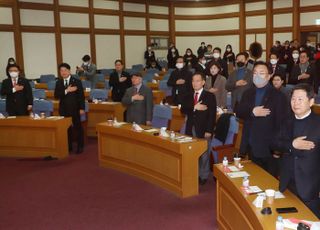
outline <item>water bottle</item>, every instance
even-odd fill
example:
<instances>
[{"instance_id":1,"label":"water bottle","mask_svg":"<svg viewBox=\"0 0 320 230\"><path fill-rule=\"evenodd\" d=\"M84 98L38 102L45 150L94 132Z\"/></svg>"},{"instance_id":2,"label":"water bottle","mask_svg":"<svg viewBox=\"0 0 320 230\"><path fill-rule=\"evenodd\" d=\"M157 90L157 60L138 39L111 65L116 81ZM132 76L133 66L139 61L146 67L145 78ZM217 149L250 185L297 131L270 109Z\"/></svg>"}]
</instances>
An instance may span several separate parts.
<instances>
[{"instance_id":1,"label":"water bottle","mask_svg":"<svg viewBox=\"0 0 320 230\"><path fill-rule=\"evenodd\" d=\"M222 163L224 172L226 172L228 165L228 160L226 156L224 156Z\"/></svg>"},{"instance_id":2,"label":"water bottle","mask_svg":"<svg viewBox=\"0 0 320 230\"><path fill-rule=\"evenodd\" d=\"M276 230L284 230L284 224L282 216L278 216L276 223Z\"/></svg>"},{"instance_id":3,"label":"water bottle","mask_svg":"<svg viewBox=\"0 0 320 230\"><path fill-rule=\"evenodd\" d=\"M136 123L134 121L132 124L132 130L135 131L136 129Z\"/></svg>"},{"instance_id":4,"label":"water bottle","mask_svg":"<svg viewBox=\"0 0 320 230\"><path fill-rule=\"evenodd\" d=\"M117 118L115 117L114 116L113 123L117 123Z\"/></svg>"},{"instance_id":5,"label":"water bottle","mask_svg":"<svg viewBox=\"0 0 320 230\"><path fill-rule=\"evenodd\" d=\"M250 188L249 187L249 180L248 176L247 176L243 177L243 179L242 186L246 189Z\"/></svg>"},{"instance_id":6,"label":"water bottle","mask_svg":"<svg viewBox=\"0 0 320 230\"><path fill-rule=\"evenodd\" d=\"M175 138L175 133L176 132L172 131L170 133L170 139L173 141Z\"/></svg>"}]
</instances>

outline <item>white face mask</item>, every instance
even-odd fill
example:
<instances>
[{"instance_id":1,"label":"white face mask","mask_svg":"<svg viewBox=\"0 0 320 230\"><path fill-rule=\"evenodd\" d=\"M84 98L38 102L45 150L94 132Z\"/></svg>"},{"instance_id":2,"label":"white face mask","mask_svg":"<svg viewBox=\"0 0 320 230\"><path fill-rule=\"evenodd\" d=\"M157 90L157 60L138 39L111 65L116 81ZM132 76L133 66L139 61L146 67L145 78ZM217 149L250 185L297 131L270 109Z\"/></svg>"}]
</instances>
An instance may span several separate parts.
<instances>
[{"instance_id":1,"label":"white face mask","mask_svg":"<svg viewBox=\"0 0 320 230\"><path fill-rule=\"evenodd\" d=\"M204 66L206 64L206 60L201 60L201 62Z\"/></svg>"},{"instance_id":2,"label":"white face mask","mask_svg":"<svg viewBox=\"0 0 320 230\"><path fill-rule=\"evenodd\" d=\"M89 63L90 62L83 62L83 65L87 66Z\"/></svg>"},{"instance_id":3,"label":"white face mask","mask_svg":"<svg viewBox=\"0 0 320 230\"><path fill-rule=\"evenodd\" d=\"M175 49L171 49L171 52L175 52Z\"/></svg>"},{"instance_id":4,"label":"white face mask","mask_svg":"<svg viewBox=\"0 0 320 230\"><path fill-rule=\"evenodd\" d=\"M213 57L217 59L218 58L220 57L220 54L218 53L213 53Z\"/></svg>"},{"instance_id":5,"label":"white face mask","mask_svg":"<svg viewBox=\"0 0 320 230\"><path fill-rule=\"evenodd\" d=\"M229 52L232 50L229 48L225 49Z\"/></svg>"},{"instance_id":6,"label":"white face mask","mask_svg":"<svg viewBox=\"0 0 320 230\"><path fill-rule=\"evenodd\" d=\"M276 65L277 63L277 59L270 59L270 63L273 65Z\"/></svg>"},{"instance_id":7,"label":"white face mask","mask_svg":"<svg viewBox=\"0 0 320 230\"><path fill-rule=\"evenodd\" d=\"M292 57L295 59L299 58L299 54L298 53L294 53L293 52Z\"/></svg>"},{"instance_id":8,"label":"white face mask","mask_svg":"<svg viewBox=\"0 0 320 230\"><path fill-rule=\"evenodd\" d=\"M176 68L178 69L182 69L184 64L182 63L176 63Z\"/></svg>"},{"instance_id":9,"label":"white face mask","mask_svg":"<svg viewBox=\"0 0 320 230\"><path fill-rule=\"evenodd\" d=\"M13 71L11 72L9 72L10 77L13 78L17 78L19 76L19 72Z\"/></svg>"},{"instance_id":10,"label":"white face mask","mask_svg":"<svg viewBox=\"0 0 320 230\"><path fill-rule=\"evenodd\" d=\"M187 52L187 55L190 56L192 54L189 52Z\"/></svg>"}]
</instances>

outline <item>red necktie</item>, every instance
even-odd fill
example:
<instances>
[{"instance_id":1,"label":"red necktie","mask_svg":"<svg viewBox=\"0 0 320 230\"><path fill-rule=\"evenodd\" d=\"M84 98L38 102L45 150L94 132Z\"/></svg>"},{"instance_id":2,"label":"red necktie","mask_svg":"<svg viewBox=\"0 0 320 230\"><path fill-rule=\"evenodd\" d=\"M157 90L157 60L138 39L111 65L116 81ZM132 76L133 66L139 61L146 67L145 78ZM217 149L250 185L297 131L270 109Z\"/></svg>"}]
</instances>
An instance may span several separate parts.
<instances>
[{"instance_id":1,"label":"red necktie","mask_svg":"<svg viewBox=\"0 0 320 230\"><path fill-rule=\"evenodd\" d=\"M196 92L194 96L194 104L195 106L198 102L198 92Z\"/></svg>"}]
</instances>

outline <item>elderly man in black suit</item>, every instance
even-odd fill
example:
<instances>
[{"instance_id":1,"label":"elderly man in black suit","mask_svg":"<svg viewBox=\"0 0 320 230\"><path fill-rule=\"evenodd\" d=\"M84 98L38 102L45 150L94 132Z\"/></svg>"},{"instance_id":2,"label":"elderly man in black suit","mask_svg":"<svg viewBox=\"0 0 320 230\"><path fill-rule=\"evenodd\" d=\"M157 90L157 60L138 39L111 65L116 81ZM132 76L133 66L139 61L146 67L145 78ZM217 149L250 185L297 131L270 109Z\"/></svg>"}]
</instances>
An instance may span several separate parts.
<instances>
[{"instance_id":1,"label":"elderly man in black suit","mask_svg":"<svg viewBox=\"0 0 320 230\"><path fill-rule=\"evenodd\" d=\"M271 86L269 82L271 76L267 64L263 62L256 62L253 71L253 82L255 86L250 88L246 91L244 93L239 104L235 108L236 115L240 118L244 120L244 124L240 149L240 153L249 153L252 161L267 171L271 174L276 176L275 174L277 170L275 161L270 146L274 137L277 133L280 126L286 119L288 111L288 102L285 95Z\"/></svg>"},{"instance_id":2,"label":"elderly man in black suit","mask_svg":"<svg viewBox=\"0 0 320 230\"><path fill-rule=\"evenodd\" d=\"M187 118L186 125L186 134L192 136L199 138L203 138L207 139L209 145L211 140L215 126L216 116L216 100L215 95L204 90L205 80L205 76L201 73L195 73L192 78L192 82L193 90L187 94L184 98L181 109L182 113L186 114ZM199 160L199 182L201 185L205 184L207 180L210 173L210 158L209 151L205 151L202 155Z\"/></svg>"},{"instance_id":3,"label":"elderly man in black suit","mask_svg":"<svg viewBox=\"0 0 320 230\"><path fill-rule=\"evenodd\" d=\"M320 181L319 167L320 163L320 129L318 128L320 123L320 116L312 112L311 108L314 103L314 97L313 88L309 84L303 83L295 86L292 93L291 102L291 108L294 114L282 125L281 129L276 138L274 138L274 149L283 152L282 164L281 168L279 189L282 193L287 188L297 195L314 213L320 219L320 201L319 197Z\"/></svg>"},{"instance_id":4,"label":"elderly man in black suit","mask_svg":"<svg viewBox=\"0 0 320 230\"><path fill-rule=\"evenodd\" d=\"M77 134L77 149L76 153L79 154L83 152L84 140L84 133L81 124L80 116L85 113L84 108L85 110L85 101L83 89L82 84L80 80L71 76L70 65L66 63L59 64L59 71L61 78L57 81L54 94L55 98L60 100L59 103L59 115L67 117L72 117L72 122L73 130L71 126L68 130L69 151L72 151L72 142L73 138L72 131L74 130Z\"/></svg>"},{"instance_id":5,"label":"elderly man in black suit","mask_svg":"<svg viewBox=\"0 0 320 230\"><path fill-rule=\"evenodd\" d=\"M20 116L27 115L32 109L33 101L32 90L30 85L27 79L20 77L20 69L18 65L14 64L9 64L6 69L6 71L8 74L8 79L3 80L1 90L1 95L6 96L6 110L9 116Z\"/></svg>"}]
</instances>

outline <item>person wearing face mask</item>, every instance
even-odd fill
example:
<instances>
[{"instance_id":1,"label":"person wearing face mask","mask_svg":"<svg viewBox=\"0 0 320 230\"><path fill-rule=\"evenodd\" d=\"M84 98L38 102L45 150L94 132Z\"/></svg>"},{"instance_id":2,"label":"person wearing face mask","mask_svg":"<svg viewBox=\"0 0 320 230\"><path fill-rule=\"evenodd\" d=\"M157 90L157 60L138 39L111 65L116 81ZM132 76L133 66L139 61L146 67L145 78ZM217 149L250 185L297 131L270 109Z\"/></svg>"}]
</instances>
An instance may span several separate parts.
<instances>
[{"instance_id":1,"label":"person wearing face mask","mask_svg":"<svg viewBox=\"0 0 320 230\"><path fill-rule=\"evenodd\" d=\"M207 45L207 50L204 54L205 58L206 58L206 62L208 63L211 62L212 58L213 60L213 54L212 45L210 44Z\"/></svg>"},{"instance_id":2,"label":"person wearing face mask","mask_svg":"<svg viewBox=\"0 0 320 230\"><path fill-rule=\"evenodd\" d=\"M282 47L281 46L281 42L277 40L276 42L275 40L275 44L271 47L270 52L270 53L274 53L278 55L280 55Z\"/></svg>"},{"instance_id":3,"label":"person wearing face mask","mask_svg":"<svg viewBox=\"0 0 320 230\"><path fill-rule=\"evenodd\" d=\"M201 46L198 48L197 52L198 56L203 55L207 52L207 47L205 46L205 42L201 42Z\"/></svg>"},{"instance_id":4,"label":"person wearing face mask","mask_svg":"<svg viewBox=\"0 0 320 230\"><path fill-rule=\"evenodd\" d=\"M200 72L204 74L205 74L206 64L206 60L204 56L205 55L202 55L198 56L198 61L195 65L194 67L195 71L196 72Z\"/></svg>"},{"instance_id":5,"label":"person wearing face mask","mask_svg":"<svg viewBox=\"0 0 320 230\"><path fill-rule=\"evenodd\" d=\"M316 53L314 57L315 60L319 60L320 58L320 43L317 43L316 48Z\"/></svg>"},{"instance_id":6,"label":"person wearing face mask","mask_svg":"<svg viewBox=\"0 0 320 230\"><path fill-rule=\"evenodd\" d=\"M91 82L91 88L95 89L97 81L96 72L97 68L95 64L91 63L91 57L88 55L84 55L82 59L83 63L80 68L78 65L76 71L76 72L79 77L83 76L87 78L85 79Z\"/></svg>"},{"instance_id":7,"label":"person wearing face mask","mask_svg":"<svg viewBox=\"0 0 320 230\"><path fill-rule=\"evenodd\" d=\"M176 65L176 69L172 72L168 80L167 85L172 88L172 92L173 104L175 105L182 104L183 100L184 97L192 90L192 86L191 82L192 74L184 64L184 61L182 56L178 57Z\"/></svg>"},{"instance_id":8,"label":"person wearing face mask","mask_svg":"<svg viewBox=\"0 0 320 230\"><path fill-rule=\"evenodd\" d=\"M168 67L169 69L172 68L172 69L175 68L176 62L179 56L179 53L177 49L174 45L173 43L168 50L167 59L168 63Z\"/></svg>"},{"instance_id":9,"label":"person wearing face mask","mask_svg":"<svg viewBox=\"0 0 320 230\"><path fill-rule=\"evenodd\" d=\"M310 85L315 88L314 89L315 93L318 93L318 88L317 90L315 82L316 78L316 74L314 72L314 68L309 61L309 55L307 51L302 51L304 52L300 52L299 61L300 61L298 65L294 66L291 73L291 78L289 82L291 82L291 84L306 83Z\"/></svg>"},{"instance_id":10,"label":"person wearing face mask","mask_svg":"<svg viewBox=\"0 0 320 230\"><path fill-rule=\"evenodd\" d=\"M241 154L249 154L250 159L256 164L270 173L275 176L276 169L276 165L274 162L273 154L270 150L272 140L277 133L280 126L286 119L288 112L288 103L285 95L270 85L269 82L271 75L267 64L263 62L256 62L253 71L253 80L254 86L245 91L239 104L235 108L236 115L244 121L240 151Z\"/></svg>"},{"instance_id":11,"label":"person wearing face mask","mask_svg":"<svg viewBox=\"0 0 320 230\"><path fill-rule=\"evenodd\" d=\"M8 58L6 69L7 67L8 69L8 66L15 64L16 64L16 62L14 58L12 57ZM9 73L7 72L6 71L6 75L9 76Z\"/></svg>"},{"instance_id":12,"label":"person wearing face mask","mask_svg":"<svg viewBox=\"0 0 320 230\"><path fill-rule=\"evenodd\" d=\"M227 80L226 85L226 90L230 92L231 92L231 105L233 109L237 103L239 103L244 92L245 91L252 86L252 71L246 67L247 62L249 57L247 52L241 52L236 55L236 68L230 75Z\"/></svg>"},{"instance_id":13,"label":"person wearing face mask","mask_svg":"<svg viewBox=\"0 0 320 230\"><path fill-rule=\"evenodd\" d=\"M144 54L144 58L146 62L146 66L150 66L152 61L155 61L156 60L155 53L152 49L153 48L149 45L147 48L147 49Z\"/></svg>"},{"instance_id":14,"label":"person wearing face mask","mask_svg":"<svg viewBox=\"0 0 320 230\"><path fill-rule=\"evenodd\" d=\"M7 66L6 71L8 74L8 79L3 80L1 90L1 95L6 97L6 110L9 116L19 116L28 115L32 111L33 99L32 90L30 85L27 79L19 76L20 70L19 66L15 64L11 64Z\"/></svg>"},{"instance_id":15,"label":"person wearing face mask","mask_svg":"<svg viewBox=\"0 0 320 230\"><path fill-rule=\"evenodd\" d=\"M185 53L184 58L185 65L189 68L194 68L195 64L197 63L197 59L196 56L195 56L190 48L188 48Z\"/></svg>"},{"instance_id":16,"label":"person wearing face mask","mask_svg":"<svg viewBox=\"0 0 320 230\"><path fill-rule=\"evenodd\" d=\"M235 55L232 50L232 47L229 43L226 47L226 49L223 56L223 60L225 60L227 62L228 66L228 68L232 67L232 70L235 65Z\"/></svg>"},{"instance_id":17,"label":"person wearing face mask","mask_svg":"<svg viewBox=\"0 0 320 230\"><path fill-rule=\"evenodd\" d=\"M228 70L228 66L226 61L221 58L221 49L219 47L215 47L213 51L213 60L212 58L211 62L217 62L220 64L221 68L221 74L227 78L228 78L229 75ZM211 65L210 64L210 62L206 64L208 65L207 66ZM208 68L207 70L207 74L209 74Z\"/></svg>"},{"instance_id":18,"label":"person wearing face mask","mask_svg":"<svg viewBox=\"0 0 320 230\"><path fill-rule=\"evenodd\" d=\"M222 108L226 108L227 92L225 88L226 82L226 78L220 74L221 67L219 63L217 62L211 62L211 63L208 67L210 74L206 76L205 90L215 95L216 99L216 105Z\"/></svg>"},{"instance_id":19,"label":"person wearing face mask","mask_svg":"<svg viewBox=\"0 0 320 230\"><path fill-rule=\"evenodd\" d=\"M285 68L287 68L288 63L292 54L290 47L290 44L288 40L286 40L280 52L279 59L279 64L285 65Z\"/></svg>"},{"instance_id":20,"label":"person wearing face mask","mask_svg":"<svg viewBox=\"0 0 320 230\"><path fill-rule=\"evenodd\" d=\"M289 83L291 78L291 73L294 66L299 64L299 51L298 49L294 49L293 48L292 53L288 61L287 67L286 71L288 75L289 73Z\"/></svg>"},{"instance_id":21,"label":"person wearing face mask","mask_svg":"<svg viewBox=\"0 0 320 230\"><path fill-rule=\"evenodd\" d=\"M284 68L279 65L279 58L277 54L271 53L269 56L269 61L268 65L270 70L271 70L271 76L277 75L281 76L282 79L286 79L286 72ZM284 83L285 85L285 80Z\"/></svg>"}]
</instances>

